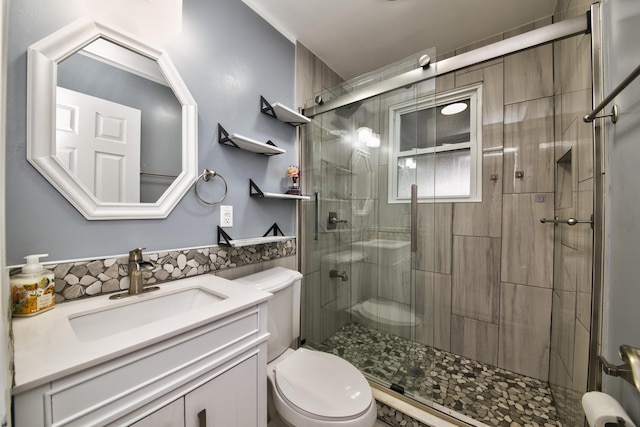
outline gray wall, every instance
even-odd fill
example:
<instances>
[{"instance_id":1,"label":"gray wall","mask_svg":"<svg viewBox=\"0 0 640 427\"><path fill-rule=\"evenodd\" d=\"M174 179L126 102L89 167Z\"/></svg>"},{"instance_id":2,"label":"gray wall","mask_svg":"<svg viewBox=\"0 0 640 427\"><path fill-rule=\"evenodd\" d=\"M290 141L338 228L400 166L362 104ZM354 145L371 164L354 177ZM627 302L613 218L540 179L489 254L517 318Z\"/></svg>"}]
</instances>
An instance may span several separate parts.
<instances>
[{"instance_id":1,"label":"gray wall","mask_svg":"<svg viewBox=\"0 0 640 427\"><path fill-rule=\"evenodd\" d=\"M295 129L259 112L259 96L264 95L269 101L294 106L295 46L243 3L236 0L188 0L183 4L183 29L180 34L168 37L163 44L198 104L199 170L212 169L223 175L229 183L229 194L224 204L234 206L234 227L226 231L234 238L261 236L276 220L286 235L295 234L295 201L251 199L248 195L248 179L253 178L264 190L278 192L287 188L284 173L287 166L296 163ZM24 256L33 253L50 253L46 262L125 253L131 248L145 246L150 250L178 248L216 244L216 227L219 222L219 208L206 206L197 201L193 191L188 192L167 219L158 220L88 221L26 161L26 105L27 47L84 15L81 0L13 0L9 12L7 147L6 155L7 192L6 196L7 260L9 265L22 263ZM217 123L222 123L228 131L238 133L263 141L270 139L288 152L271 158L217 144Z\"/></svg>"},{"instance_id":2,"label":"gray wall","mask_svg":"<svg viewBox=\"0 0 640 427\"><path fill-rule=\"evenodd\" d=\"M638 260L638 246L640 242L640 180L636 174L640 163L640 79L637 79L615 99L615 103L619 105L622 114L617 124L613 126L607 121L610 133L607 144L608 156L606 169L608 177L608 214L607 229L608 261L605 286L603 349L604 356L612 363L621 364L617 354L619 346L623 344L640 347L640 332L638 310L640 302L640 264ZM640 3L636 0L605 0L606 74L605 91L606 95L640 63L640 25ZM629 384L617 378L605 376L603 390L619 400L636 424L640 424L640 393Z\"/></svg>"}]
</instances>

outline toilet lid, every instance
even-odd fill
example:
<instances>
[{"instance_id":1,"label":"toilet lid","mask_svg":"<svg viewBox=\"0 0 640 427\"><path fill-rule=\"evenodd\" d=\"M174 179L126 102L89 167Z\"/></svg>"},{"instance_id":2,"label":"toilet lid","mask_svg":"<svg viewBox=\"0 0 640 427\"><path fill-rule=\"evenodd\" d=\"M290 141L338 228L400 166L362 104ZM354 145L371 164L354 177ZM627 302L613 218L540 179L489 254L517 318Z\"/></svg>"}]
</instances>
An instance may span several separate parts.
<instances>
[{"instance_id":1,"label":"toilet lid","mask_svg":"<svg viewBox=\"0 0 640 427\"><path fill-rule=\"evenodd\" d=\"M324 417L353 417L368 409L372 400L372 395L370 387L363 375L352 365L339 357L326 353L303 349L299 349L277 365L275 369L275 376L277 388L286 399L299 408L312 414Z\"/></svg>"}]
</instances>

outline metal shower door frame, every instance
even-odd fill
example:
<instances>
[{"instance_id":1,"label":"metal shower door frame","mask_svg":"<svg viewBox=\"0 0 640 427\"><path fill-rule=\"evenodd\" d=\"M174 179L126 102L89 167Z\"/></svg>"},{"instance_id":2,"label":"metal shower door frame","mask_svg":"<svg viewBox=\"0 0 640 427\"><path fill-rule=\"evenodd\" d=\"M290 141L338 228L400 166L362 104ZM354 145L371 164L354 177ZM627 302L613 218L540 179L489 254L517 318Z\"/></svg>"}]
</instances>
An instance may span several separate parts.
<instances>
[{"instance_id":1,"label":"metal shower door frame","mask_svg":"<svg viewBox=\"0 0 640 427\"><path fill-rule=\"evenodd\" d=\"M540 28L445 59L439 61L431 65L426 65L374 84L370 85L303 110L304 115L311 118L318 114L332 110L426 80L494 59L577 35L590 32L593 19L590 12L585 15L576 17Z\"/></svg>"}]
</instances>

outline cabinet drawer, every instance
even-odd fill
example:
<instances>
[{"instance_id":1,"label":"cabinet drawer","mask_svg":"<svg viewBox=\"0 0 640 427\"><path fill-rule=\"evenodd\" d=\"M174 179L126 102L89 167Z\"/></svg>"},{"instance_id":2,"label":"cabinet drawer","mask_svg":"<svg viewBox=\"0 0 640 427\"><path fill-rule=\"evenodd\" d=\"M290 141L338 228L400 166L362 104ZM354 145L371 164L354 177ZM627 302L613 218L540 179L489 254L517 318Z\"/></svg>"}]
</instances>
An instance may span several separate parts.
<instances>
[{"instance_id":1,"label":"cabinet drawer","mask_svg":"<svg viewBox=\"0 0 640 427\"><path fill-rule=\"evenodd\" d=\"M84 426L104 424L174 389L251 347L255 346L259 333L259 310L253 309L235 315L223 321L207 325L154 345L52 383L52 388L46 395L44 412L52 416L52 426Z\"/></svg>"}]
</instances>

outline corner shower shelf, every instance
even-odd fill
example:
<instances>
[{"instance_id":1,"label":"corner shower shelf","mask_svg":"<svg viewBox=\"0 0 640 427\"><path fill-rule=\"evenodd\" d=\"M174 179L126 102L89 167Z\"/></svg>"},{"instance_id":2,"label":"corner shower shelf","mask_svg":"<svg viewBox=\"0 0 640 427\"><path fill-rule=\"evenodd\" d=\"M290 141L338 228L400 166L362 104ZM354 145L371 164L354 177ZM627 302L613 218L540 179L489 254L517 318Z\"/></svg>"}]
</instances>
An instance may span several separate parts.
<instances>
[{"instance_id":1,"label":"corner shower shelf","mask_svg":"<svg viewBox=\"0 0 640 427\"><path fill-rule=\"evenodd\" d=\"M264 155L269 156L285 153L286 151L278 147L271 141L264 143L258 141L235 133L230 134L218 123L218 142L221 144L238 148L248 151Z\"/></svg>"},{"instance_id":2,"label":"corner shower shelf","mask_svg":"<svg viewBox=\"0 0 640 427\"><path fill-rule=\"evenodd\" d=\"M308 123L311 121L308 117L302 115L278 102L271 104L262 96L260 98L261 107L261 112L279 120L292 126L297 126Z\"/></svg>"},{"instance_id":3,"label":"corner shower shelf","mask_svg":"<svg viewBox=\"0 0 640 427\"><path fill-rule=\"evenodd\" d=\"M239 239L233 239L219 226L217 227L218 241L218 246L241 247L260 244L269 243L293 239L296 237L294 236L286 236L275 222L262 237ZM272 236L268 234L273 233Z\"/></svg>"},{"instance_id":4,"label":"corner shower shelf","mask_svg":"<svg viewBox=\"0 0 640 427\"><path fill-rule=\"evenodd\" d=\"M249 194L251 197L266 198L279 199L302 200L309 200L310 198L309 196L288 194L280 193L264 192L256 185L254 181L250 179L249 186Z\"/></svg>"}]
</instances>

